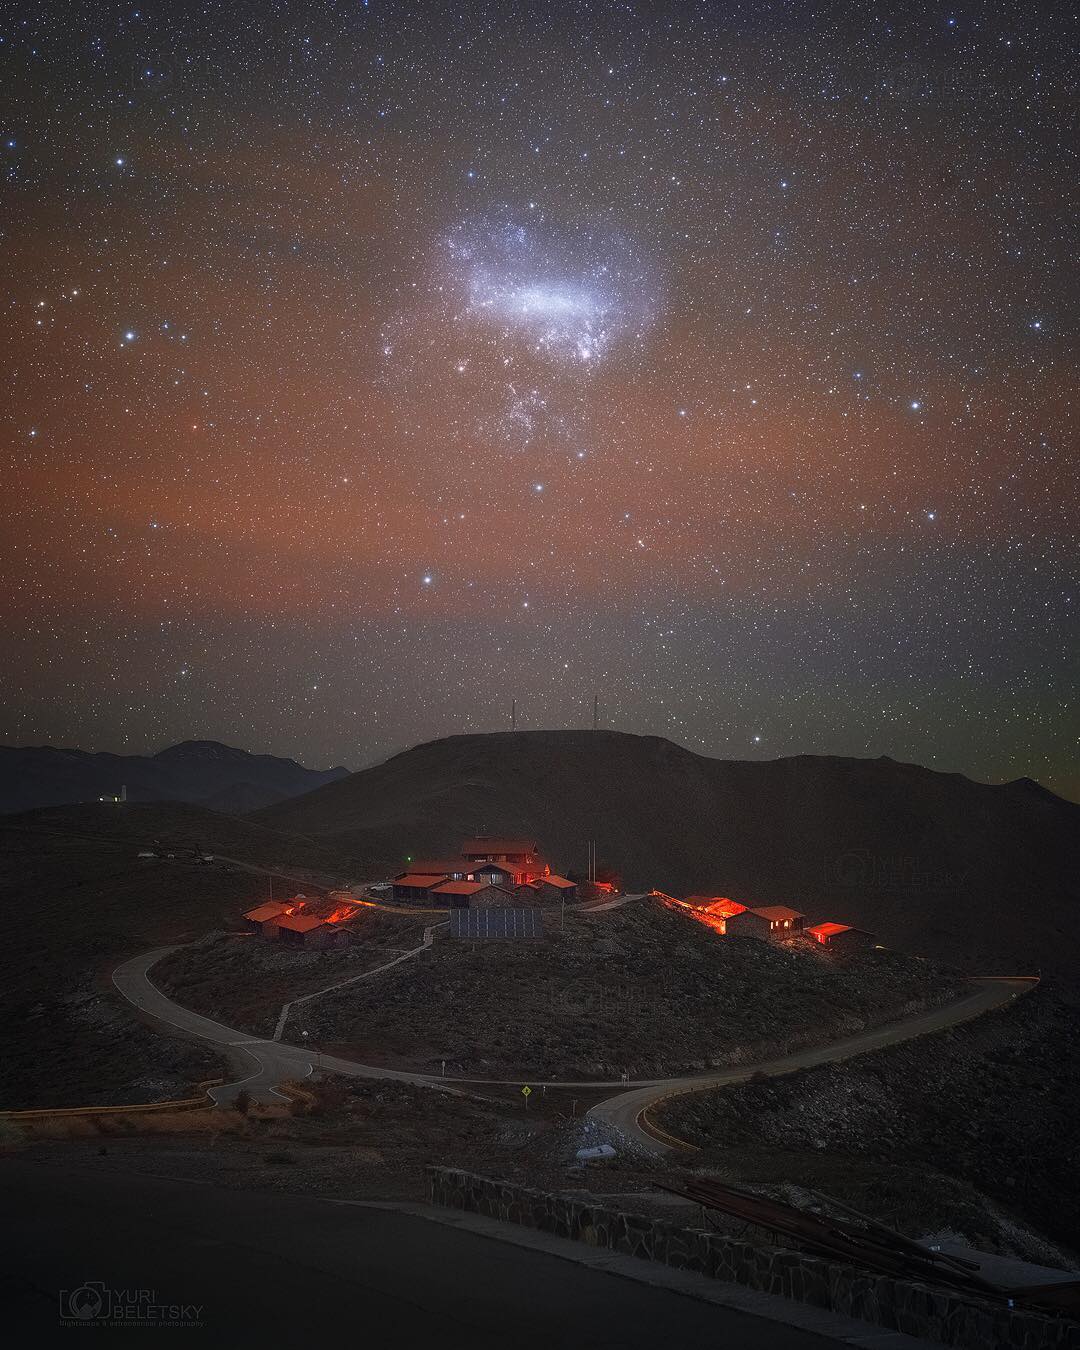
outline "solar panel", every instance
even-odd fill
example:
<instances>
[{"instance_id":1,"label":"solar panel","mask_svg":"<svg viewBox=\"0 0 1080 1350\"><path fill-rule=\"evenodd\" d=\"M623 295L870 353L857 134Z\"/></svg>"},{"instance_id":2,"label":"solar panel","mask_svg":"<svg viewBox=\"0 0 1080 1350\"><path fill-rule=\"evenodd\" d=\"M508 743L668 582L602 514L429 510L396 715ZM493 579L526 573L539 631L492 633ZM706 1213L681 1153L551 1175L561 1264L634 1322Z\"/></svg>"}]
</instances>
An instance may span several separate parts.
<instances>
[{"instance_id":1,"label":"solar panel","mask_svg":"<svg viewBox=\"0 0 1080 1350\"><path fill-rule=\"evenodd\" d=\"M450 937L463 939L538 939L543 937L543 911L537 908L516 908L496 906L474 908L457 908L450 911Z\"/></svg>"}]
</instances>

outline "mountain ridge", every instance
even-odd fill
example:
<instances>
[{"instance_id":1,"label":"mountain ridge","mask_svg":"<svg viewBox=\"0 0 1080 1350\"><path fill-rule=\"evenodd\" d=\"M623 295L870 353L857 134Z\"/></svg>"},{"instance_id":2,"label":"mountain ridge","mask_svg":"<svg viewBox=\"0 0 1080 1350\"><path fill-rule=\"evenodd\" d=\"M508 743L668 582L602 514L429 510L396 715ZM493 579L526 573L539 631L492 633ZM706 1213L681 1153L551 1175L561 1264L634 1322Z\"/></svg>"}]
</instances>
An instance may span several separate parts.
<instances>
[{"instance_id":1,"label":"mountain ridge","mask_svg":"<svg viewBox=\"0 0 1080 1350\"><path fill-rule=\"evenodd\" d=\"M805 755L775 760L724 760L705 757L662 738L607 731L492 732L426 742L328 785L254 813L252 819L324 840L349 854L396 869L411 855L443 856L472 833L524 832L537 839L557 866L584 870L586 840L597 839L600 863L615 866L630 887L657 887L674 894L723 893L752 904L791 903L815 920L833 919L869 928L888 944L925 954L1033 968L1080 953L1075 921L1080 915L1080 807L1023 778L995 785L897 760Z\"/></svg>"},{"instance_id":2,"label":"mountain ridge","mask_svg":"<svg viewBox=\"0 0 1080 1350\"><path fill-rule=\"evenodd\" d=\"M184 741L149 755L124 755L106 751L83 751L73 747L39 746L0 746L0 813L15 813L42 807L75 804L117 794L126 786L129 800L201 802L221 811L249 811L311 790L348 774L346 769L311 770L288 758L251 753L212 740Z\"/></svg>"}]
</instances>

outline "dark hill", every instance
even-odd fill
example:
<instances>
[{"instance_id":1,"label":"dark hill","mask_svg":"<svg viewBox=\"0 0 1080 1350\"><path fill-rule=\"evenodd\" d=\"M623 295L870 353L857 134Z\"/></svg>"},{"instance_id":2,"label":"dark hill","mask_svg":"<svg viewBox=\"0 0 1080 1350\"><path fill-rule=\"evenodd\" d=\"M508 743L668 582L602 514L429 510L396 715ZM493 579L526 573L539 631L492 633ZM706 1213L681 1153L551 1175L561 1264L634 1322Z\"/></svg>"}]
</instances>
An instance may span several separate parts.
<instances>
[{"instance_id":1,"label":"dark hill","mask_svg":"<svg viewBox=\"0 0 1080 1350\"><path fill-rule=\"evenodd\" d=\"M95 801L101 796L118 794L126 786L128 800L137 802L158 801L204 802L218 810L245 811L303 793L347 775L344 767L321 771L310 770L289 759L250 753L211 741L187 741L150 756L120 755L54 747L0 747L0 813L24 811L40 807Z\"/></svg>"},{"instance_id":2,"label":"dark hill","mask_svg":"<svg viewBox=\"0 0 1080 1350\"><path fill-rule=\"evenodd\" d=\"M0 1062L0 1108L120 1102L186 1095L190 1084L217 1071L217 1055L144 1029L110 987L109 973L125 957L160 944L191 941L212 929L234 927L241 912L268 897L269 881L256 868L273 867L278 895L291 886L308 890L307 878L330 882L348 875L324 845L184 803L94 803L46 808L0 818L0 909L14 938L0 946L0 1023L10 1030ZM138 853L157 839L175 858L139 858ZM197 863L195 852L215 854L214 863ZM224 858L241 859L248 867L229 864Z\"/></svg>"},{"instance_id":3,"label":"dark hill","mask_svg":"<svg viewBox=\"0 0 1080 1350\"><path fill-rule=\"evenodd\" d=\"M833 919L870 927L885 943L916 952L1005 969L1066 968L1077 953L1080 808L1025 780L993 786L895 761L805 756L767 762L725 761L702 757L663 739L605 731L504 733L454 737L427 744L252 817L277 828L323 837L348 853L398 864L409 854L441 855L471 833L522 832L536 836L560 868L584 868L586 839L597 839L600 861L615 866L629 887L658 887L676 894L717 892L754 903L792 902L815 920Z\"/></svg>"}]
</instances>

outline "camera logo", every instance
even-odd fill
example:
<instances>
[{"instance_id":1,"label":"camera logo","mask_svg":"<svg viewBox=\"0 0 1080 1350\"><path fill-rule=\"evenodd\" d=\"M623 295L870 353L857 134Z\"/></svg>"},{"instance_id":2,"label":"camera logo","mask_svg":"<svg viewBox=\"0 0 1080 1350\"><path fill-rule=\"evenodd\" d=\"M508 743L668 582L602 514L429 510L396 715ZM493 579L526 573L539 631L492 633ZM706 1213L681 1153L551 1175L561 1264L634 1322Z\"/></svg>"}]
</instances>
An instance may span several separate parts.
<instances>
[{"instance_id":1,"label":"camera logo","mask_svg":"<svg viewBox=\"0 0 1080 1350\"><path fill-rule=\"evenodd\" d=\"M201 1327L202 1305L163 1302L155 1290L143 1288L110 1288L100 1281L88 1280L75 1288L60 1290L60 1326L96 1326L100 1327L135 1326L146 1328L177 1327Z\"/></svg>"},{"instance_id":2,"label":"camera logo","mask_svg":"<svg viewBox=\"0 0 1080 1350\"><path fill-rule=\"evenodd\" d=\"M103 1283L89 1281L73 1290L62 1290L60 1296L60 1315L62 1320L85 1321L97 1320L107 1312L108 1302L108 1292Z\"/></svg>"},{"instance_id":3,"label":"camera logo","mask_svg":"<svg viewBox=\"0 0 1080 1350\"><path fill-rule=\"evenodd\" d=\"M845 886L857 886L869 884L875 872L875 859L868 853L854 850L850 850L826 861L826 880L834 885Z\"/></svg>"},{"instance_id":4,"label":"camera logo","mask_svg":"<svg viewBox=\"0 0 1080 1350\"><path fill-rule=\"evenodd\" d=\"M830 887L900 892L927 892L952 890L963 884L970 869L957 870L914 855L880 855L865 849L854 848L823 858L825 883Z\"/></svg>"}]
</instances>

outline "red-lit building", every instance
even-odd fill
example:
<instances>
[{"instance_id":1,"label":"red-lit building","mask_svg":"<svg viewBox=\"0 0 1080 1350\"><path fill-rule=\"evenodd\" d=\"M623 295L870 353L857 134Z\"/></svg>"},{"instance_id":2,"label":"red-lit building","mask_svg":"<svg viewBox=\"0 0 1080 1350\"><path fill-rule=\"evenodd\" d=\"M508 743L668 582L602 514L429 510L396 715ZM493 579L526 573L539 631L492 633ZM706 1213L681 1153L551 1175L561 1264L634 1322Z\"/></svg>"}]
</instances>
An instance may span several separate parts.
<instances>
[{"instance_id":1,"label":"red-lit building","mask_svg":"<svg viewBox=\"0 0 1080 1350\"><path fill-rule=\"evenodd\" d=\"M479 836L463 841L461 855L474 867L485 864L505 864L508 870L512 884L519 885L550 874L552 868L540 854L539 846L535 841L494 836Z\"/></svg>"},{"instance_id":2,"label":"red-lit building","mask_svg":"<svg viewBox=\"0 0 1080 1350\"><path fill-rule=\"evenodd\" d=\"M727 934L732 936L751 937L764 940L790 938L803 930L806 915L787 906L773 905L747 908L724 919Z\"/></svg>"},{"instance_id":3,"label":"red-lit building","mask_svg":"<svg viewBox=\"0 0 1080 1350\"><path fill-rule=\"evenodd\" d=\"M576 883L562 876L552 873L537 879L528 884L543 903L574 903L578 897L578 887Z\"/></svg>"},{"instance_id":4,"label":"red-lit building","mask_svg":"<svg viewBox=\"0 0 1080 1350\"><path fill-rule=\"evenodd\" d=\"M817 924L805 929L806 934L820 944L826 946L831 950L842 952L865 950L875 945L874 935L868 931L856 928L850 925L830 921Z\"/></svg>"},{"instance_id":5,"label":"red-lit building","mask_svg":"<svg viewBox=\"0 0 1080 1350\"><path fill-rule=\"evenodd\" d=\"M439 902L433 893L442 885L453 880L451 875L444 873L429 874L408 872L397 877L393 883L393 897L396 901L425 904L435 908L439 908Z\"/></svg>"},{"instance_id":6,"label":"red-lit building","mask_svg":"<svg viewBox=\"0 0 1080 1350\"><path fill-rule=\"evenodd\" d=\"M494 905L508 905L512 903L512 897L509 891L501 887L490 884L485 878L478 878L471 881L447 881L435 888L431 894L435 903L452 907L480 907Z\"/></svg>"},{"instance_id":7,"label":"red-lit building","mask_svg":"<svg viewBox=\"0 0 1080 1350\"><path fill-rule=\"evenodd\" d=\"M275 935L278 941L291 945L319 948L348 944L348 934L345 930L314 914L294 913L270 920L267 926L276 931Z\"/></svg>"},{"instance_id":8,"label":"red-lit building","mask_svg":"<svg viewBox=\"0 0 1080 1350\"><path fill-rule=\"evenodd\" d=\"M262 932L265 924L290 912L289 905L283 902L267 902L245 913L243 917L246 925L253 932Z\"/></svg>"},{"instance_id":9,"label":"red-lit building","mask_svg":"<svg viewBox=\"0 0 1080 1350\"><path fill-rule=\"evenodd\" d=\"M474 881L482 881L486 884L501 887L511 887L517 884L515 880L516 874L511 864L503 862L486 862L474 865L470 875Z\"/></svg>"},{"instance_id":10,"label":"red-lit building","mask_svg":"<svg viewBox=\"0 0 1080 1350\"><path fill-rule=\"evenodd\" d=\"M445 889L448 882L458 886L475 884L508 889L551 876L551 866L540 856L537 843L529 840L482 836L464 841L460 855L450 858L411 861L407 869L397 875L393 882L393 899L407 903L446 904L448 897L475 894L467 891Z\"/></svg>"}]
</instances>

